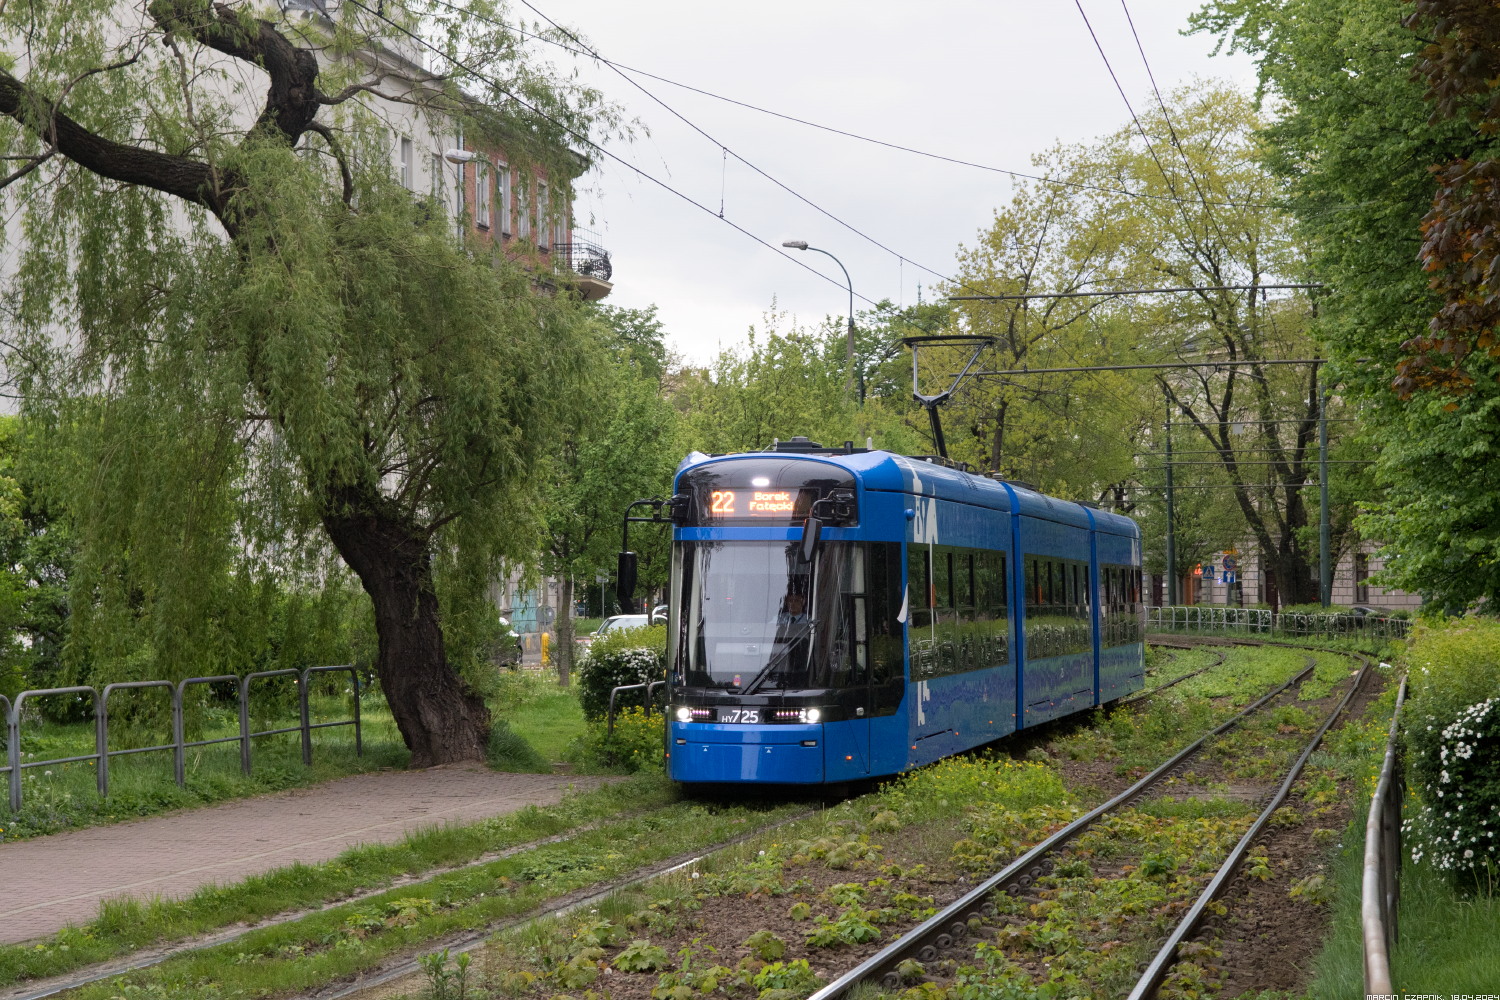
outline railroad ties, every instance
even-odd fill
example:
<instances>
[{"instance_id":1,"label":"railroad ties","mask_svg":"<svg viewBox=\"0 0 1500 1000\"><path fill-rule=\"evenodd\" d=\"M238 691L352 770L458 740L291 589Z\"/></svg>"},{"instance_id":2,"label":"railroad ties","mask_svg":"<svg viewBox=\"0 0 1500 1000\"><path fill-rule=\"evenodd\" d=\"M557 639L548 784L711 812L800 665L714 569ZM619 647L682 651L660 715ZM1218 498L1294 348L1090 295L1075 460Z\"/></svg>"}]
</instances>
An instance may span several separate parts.
<instances>
[{"instance_id":1,"label":"railroad ties","mask_svg":"<svg viewBox=\"0 0 1500 1000\"><path fill-rule=\"evenodd\" d=\"M943 956L996 915L995 894L1003 892L1014 896L1026 894L1036 881L1054 870L1049 857L1105 817L1144 797L1160 784L1185 773L1191 761L1217 737L1237 727L1312 676L1316 663L1309 655L1306 667L1285 683L1250 704L1232 718L1182 750L1120 794L1046 838L953 903L815 993L808 1000L837 1000L862 982L878 983L889 992L903 985L897 965L911 958L925 965ZM1320 653L1352 657L1362 664L1356 678L1287 771L1279 785L1269 785L1254 801L1262 810L1147 965L1131 993L1130 1000L1142 1000L1153 995L1176 962L1180 947L1197 932L1210 905L1226 889L1250 849L1287 797L1307 761L1336 720L1342 715L1371 672L1369 659L1354 653L1339 653L1318 649ZM1291 645L1250 640L1221 640L1217 643L1195 642L1190 645ZM1167 684L1143 697L1150 697L1167 688ZM1177 636L1166 641L1176 646Z\"/></svg>"}]
</instances>

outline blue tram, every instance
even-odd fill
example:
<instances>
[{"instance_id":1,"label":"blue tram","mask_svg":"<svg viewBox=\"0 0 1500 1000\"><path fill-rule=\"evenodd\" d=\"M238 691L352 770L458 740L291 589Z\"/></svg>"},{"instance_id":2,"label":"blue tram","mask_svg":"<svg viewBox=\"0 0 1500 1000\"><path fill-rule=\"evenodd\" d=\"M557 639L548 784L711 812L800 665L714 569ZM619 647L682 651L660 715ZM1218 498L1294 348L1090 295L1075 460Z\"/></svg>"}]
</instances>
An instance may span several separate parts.
<instances>
[{"instance_id":1,"label":"blue tram","mask_svg":"<svg viewBox=\"0 0 1500 1000\"><path fill-rule=\"evenodd\" d=\"M1133 520L926 460L850 446L828 450L798 437L770 452L713 457L694 452L678 467L670 587L667 750L670 776L680 782L834 783L898 773L1029 727L1117 699L1145 686L1140 531Z\"/></svg>"}]
</instances>

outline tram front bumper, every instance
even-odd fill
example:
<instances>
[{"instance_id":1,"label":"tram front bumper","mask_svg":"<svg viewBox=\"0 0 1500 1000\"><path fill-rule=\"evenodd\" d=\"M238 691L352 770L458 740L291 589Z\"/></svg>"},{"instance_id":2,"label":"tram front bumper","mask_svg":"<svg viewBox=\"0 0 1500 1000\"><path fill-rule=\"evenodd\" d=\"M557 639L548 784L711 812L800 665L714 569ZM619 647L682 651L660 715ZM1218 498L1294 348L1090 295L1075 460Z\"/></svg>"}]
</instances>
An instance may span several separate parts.
<instances>
[{"instance_id":1,"label":"tram front bumper","mask_svg":"<svg viewBox=\"0 0 1500 1000\"><path fill-rule=\"evenodd\" d=\"M821 724L744 725L673 722L669 726L669 774L673 780L685 782L747 782L793 784L821 783L824 779L823 734Z\"/></svg>"}]
</instances>

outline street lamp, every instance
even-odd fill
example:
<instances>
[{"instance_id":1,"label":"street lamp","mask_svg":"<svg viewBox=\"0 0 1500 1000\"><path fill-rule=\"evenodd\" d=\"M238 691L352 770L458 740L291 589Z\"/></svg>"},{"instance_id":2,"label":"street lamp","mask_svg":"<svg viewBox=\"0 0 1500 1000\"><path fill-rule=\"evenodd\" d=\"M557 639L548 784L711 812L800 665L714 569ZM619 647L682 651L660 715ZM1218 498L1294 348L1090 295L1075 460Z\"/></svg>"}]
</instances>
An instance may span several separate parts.
<instances>
[{"instance_id":1,"label":"street lamp","mask_svg":"<svg viewBox=\"0 0 1500 1000\"><path fill-rule=\"evenodd\" d=\"M812 247L805 241L797 240L783 242L783 247L806 251L811 250L828 256L838 264L845 275L849 293L849 304L847 334L847 355L849 367L849 376L845 389L846 393L852 389L854 378L854 334L852 282L846 269L836 257L827 251Z\"/></svg>"}]
</instances>

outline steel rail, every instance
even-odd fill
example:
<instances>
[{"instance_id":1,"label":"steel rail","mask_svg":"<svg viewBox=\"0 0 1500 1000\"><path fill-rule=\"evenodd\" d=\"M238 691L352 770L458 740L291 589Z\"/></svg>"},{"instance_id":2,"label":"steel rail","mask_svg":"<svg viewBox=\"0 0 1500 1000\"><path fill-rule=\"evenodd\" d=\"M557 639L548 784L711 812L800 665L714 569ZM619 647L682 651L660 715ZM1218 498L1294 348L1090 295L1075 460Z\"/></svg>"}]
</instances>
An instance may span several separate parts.
<instances>
[{"instance_id":1,"label":"steel rail","mask_svg":"<svg viewBox=\"0 0 1500 1000\"><path fill-rule=\"evenodd\" d=\"M1129 994L1128 1000L1144 1000L1153 995L1175 962L1177 950L1185 939L1195 931L1208 907L1225 889L1249 848L1260 835L1277 809L1281 806L1311 755L1363 685L1370 671L1371 661L1358 653L1340 654L1358 658L1363 664L1356 679L1337 706L1324 722L1287 774L1280 787L1249 829L1230 852L1213 878L1169 936Z\"/></svg>"},{"instance_id":2,"label":"steel rail","mask_svg":"<svg viewBox=\"0 0 1500 1000\"><path fill-rule=\"evenodd\" d=\"M358 902L387 891L388 886L362 889L354 897L297 910L270 918L264 923L222 934L210 934L207 940L194 940L192 944L167 949L148 958L93 966L75 978L62 978L34 992L11 996L7 1000L41 1000L92 983L157 966L167 961L239 941L249 935L301 920L319 911ZM809 810L702 849L702 853L662 870L662 863L676 862L676 858L658 864L646 875L632 874L596 886L584 887L557 899L544 902L532 913L485 925L484 929L459 938L462 947L454 949L455 955L482 945L493 932L587 905L619 889L666 874L759 835L814 815L816 810ZM513 846L451 868L432 870L414 884L495 863L499 860L566 840L597 827L597 822L551 836ZM358 978L351 987L346 980L309 988L303 995L329 999L320 990L335 989L334 998L372 988L415 971L419 963L411 961L373 978ZM591 889L588 896L559 906L551 905ZM613 819L655 811L647 810L607 817ZM453 941L452 935L440 940Z\"/></svg>"},{"instance_id":3,"label":"steel rail","mask_svg":"<svg viewBox=\"0 0 1500 1000\"><path fill-rule=\"evenodd\" d=\"M444 947L454 956L476 950L488 943L496 933L551 917L558 917L583 907L593 905L624 889L661 878L693 865L711 855L772 831L814 816L817 810L808 810L708 847L682 861L680 855L651 867L649 871L636 873L593 887L586 887L542 905L528 915L491 922L478 930L464 934ZM326 992L327 987L307 991L297 995L310 1000L338 1000L360 994L416 973L421 967L419 959L411 959L368 978L361 978L352 984ZM439 941L425 943L424 948L437 948ZM580 898L571 898L587 889L592 889Z\"/></svg>"},{"instance_id":4,"label":"steel rail","mask_svg":"<svg viewBox=\"0 0 1500 1000\"><path fill-rule=\"evenodd\" d=\"M1407 679L1403 677L1396 699L1383 764L1367 817L1363 866L1361 914L1365 992L1367 996L1393 994L1388 951L1397 938L1396 906L1399 900L1399 872L1401 864L1401 817L1402 793L1396 769L1399 723L1407 687Z\"/></svg>"},{"instance_id":5,"label":"steel rail","mask_svg":"<svg viewBox=\"0 0 1500 1000\"><path fill-rule=\"evenodd\" d=\"M950 946L954 937L968 935L968 920L994 911L993 903L986 911L987 897L998 888L1025 888L1044 873L1041 866L1046 856L1111 812L1135 800L1198 752L1209 739L1223 734L1312 672L1316 664L1310 663L1303 670L1170 758L1128 789L1044 839L999 872L921 924L812 995L807 1000L835 1000L863 981L896 977L895 966L906 956L935 956L937 949ZM899 985L899 979L885 984L892 988Z\"/></svg>"},{"instance_id":6,"label":"steel rail","mask_svg":"<svg viewBox=\"0 0 1500 1000\"><path fill-rule=\"evenodd\" d=\"M1137 696L1117 702L1115 708L1122 708L1145 700L1181 682L1204 672L1225 662L1225 654L1215 652L1214 655L1219 657L1218 661L1178 677L1152 690Z\"/></svg>"}]
</instances>

